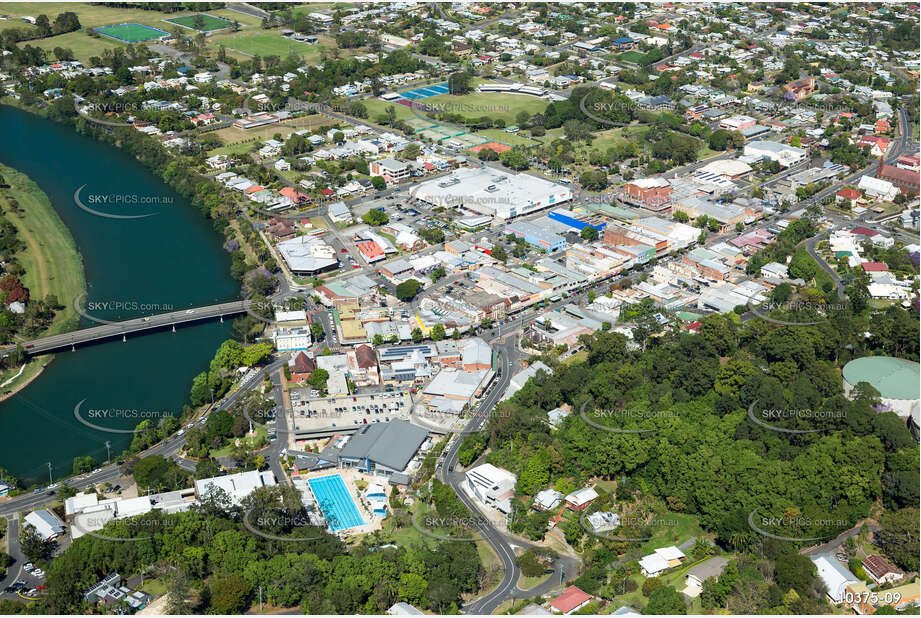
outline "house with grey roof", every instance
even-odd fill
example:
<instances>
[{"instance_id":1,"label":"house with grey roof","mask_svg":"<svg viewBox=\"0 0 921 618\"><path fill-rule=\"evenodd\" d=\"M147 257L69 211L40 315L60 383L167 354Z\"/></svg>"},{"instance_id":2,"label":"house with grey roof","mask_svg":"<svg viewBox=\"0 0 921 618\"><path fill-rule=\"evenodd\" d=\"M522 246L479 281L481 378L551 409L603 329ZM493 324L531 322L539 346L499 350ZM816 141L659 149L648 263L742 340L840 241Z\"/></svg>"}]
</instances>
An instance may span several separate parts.
<instances>
[{"instance_id":1,"label":"house with grey roof","mask_svg":"<svg viewBox=\"0 0 921 618\"><path fill-rule=\"evenodd\" d=\"M695 598L701 594L702 590L703 582L710 578L718 578L722 573L729 561L726 557L714 557L695 566L688 571L686 579L686 587L683 593L690 598Z\"/></svg>"}]
</instances>

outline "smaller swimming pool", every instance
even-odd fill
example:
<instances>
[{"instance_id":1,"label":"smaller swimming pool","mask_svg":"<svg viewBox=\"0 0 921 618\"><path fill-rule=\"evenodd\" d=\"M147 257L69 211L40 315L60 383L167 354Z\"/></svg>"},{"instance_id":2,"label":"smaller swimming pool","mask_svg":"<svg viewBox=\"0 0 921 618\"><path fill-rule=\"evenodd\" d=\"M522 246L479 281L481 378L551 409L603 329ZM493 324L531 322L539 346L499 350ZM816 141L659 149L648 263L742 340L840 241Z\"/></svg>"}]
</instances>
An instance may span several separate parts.
<instances>
[{"instance_id":1,"label":"smaller swimming pool","mask_svg":"<svg viewBox=\"0 0 921 618\"><path fill-rule=\"evenodd\" d=\"M329 529L333 532L360 526L366 523L363 519L341 475L335 474L328 476L310 479L308 482L321 510L326 518Z\"/></svg>"}]
</instances>

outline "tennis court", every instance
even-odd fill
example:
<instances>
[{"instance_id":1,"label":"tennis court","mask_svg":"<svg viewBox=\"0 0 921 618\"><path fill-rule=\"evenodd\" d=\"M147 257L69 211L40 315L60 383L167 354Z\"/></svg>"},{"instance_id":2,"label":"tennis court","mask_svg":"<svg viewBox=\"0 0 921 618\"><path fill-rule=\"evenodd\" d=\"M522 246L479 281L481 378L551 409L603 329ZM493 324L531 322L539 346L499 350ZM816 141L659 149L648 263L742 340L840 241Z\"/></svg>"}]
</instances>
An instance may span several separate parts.
<instances>
[{"instance_id":1,"label":"tennis court","mask_svg":"<svg viewBox=\"0 0 921 618\"><path fill-rule=\"evenodd\" d=\"M151 27L136 23L127 23L117 25L94 28L96 32L105 36L128 43L134 43L157 39L164 37L169 36L167 32Z\"/></svg>"},{"instance_id":2,"label":"tennis court","mask_svg":"<svg viewBox=\"0 0 921 618\"><path fill-rule=\"evenodd\" d=\"M447 83L443 83L441 84L417 88L409 91L398 93L403 97L412 101L434 96L446 94L450 91Z\"/></svg>"},{"instance_id":3,"label":"tennis court","mask_svg":"<svg viewBox=\"0 0 921 618\"><path fill-rule=\"evenodd\" d=\"M327 521L329 529L334 532L363 525L366 523L363 519L341 475L336 474L318 478L308 479L308 483Z\"/></svg>"},{"instance_id":4,"label":"tennis court","mask_svg":"<svg viewBox=\"0 0 921 618\"><path fill-rule=\"evenodd\" d=\"M206 14L198 14L167 19L164 21L195 30L206 32L223 29L230 26L230 22L224 19ZM201 18L201 27L197 26L196 22L199 17Z\"/></svg>"}]
</instances>

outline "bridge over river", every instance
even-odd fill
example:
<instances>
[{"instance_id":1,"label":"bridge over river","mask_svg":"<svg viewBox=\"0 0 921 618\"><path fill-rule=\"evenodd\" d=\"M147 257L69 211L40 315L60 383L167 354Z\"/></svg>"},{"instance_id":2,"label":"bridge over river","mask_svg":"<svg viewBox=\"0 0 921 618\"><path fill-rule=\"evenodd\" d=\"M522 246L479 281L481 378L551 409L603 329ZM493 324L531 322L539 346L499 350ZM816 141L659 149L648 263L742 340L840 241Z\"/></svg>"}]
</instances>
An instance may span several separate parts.
<instances>
[{"instance_id":1,"label":"bridge over river","mask_svg":"<svg viewBox=\"0 0 921 618\"><path fill-rule=\"evenodd\" d=\"M224 316L231 316L247 312L252 300L240 300L138 318L91 327L62 334L35 339L21 344L28 355L41 354L67 348L73 349L80 344L119 337L125 340L128 334L149 330L171 327L175 330L177 325L217 318L223 321ZM15 349L15 344L1 347L0 351L4 357Z\"/></svg>"}]
</instances>

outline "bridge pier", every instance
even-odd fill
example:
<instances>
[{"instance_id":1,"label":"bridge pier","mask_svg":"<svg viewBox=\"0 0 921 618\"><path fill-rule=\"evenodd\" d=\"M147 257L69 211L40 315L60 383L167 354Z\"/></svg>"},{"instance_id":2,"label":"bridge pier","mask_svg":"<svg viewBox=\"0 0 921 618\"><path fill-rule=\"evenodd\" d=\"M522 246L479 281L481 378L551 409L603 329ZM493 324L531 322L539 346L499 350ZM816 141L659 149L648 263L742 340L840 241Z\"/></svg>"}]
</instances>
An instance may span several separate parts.
<instances>
[{"instance_id":1,"label":"bridge pier","mask_svg":"<svg viewBox=\"0 0 921 618\"><path fill-rule=\"evenodd\" d=\"M75 349L75 345L73 344L72 343L71 348L72 352L73 352L77 351Z\"/></svg>"},{"instance_id":2,"label":"bridge pier","mask_svg":"<svg viewBox=\"0 0 921 618\"><path fill-rule=\"evenodd\" d=\"M220 323L223 323L224 322L223 317L223 315L221 315L220 318Z\"/></svg>"},{"instance_id":3,"label":"bridge pier","mask_svg":"<svg viewBox=\"0 0 921 618\"><path fill-rule=\"evenodd\" d=\"M126 335L123 334L122 339L123 342L126 342Z\"/></svg>"},{"instance_id":4,"label":"bridge pier","mask_svg":"<svg viewBox=\"0 0 921 618\"><path fill-rule=\"evenodd\" d=\"M175 333L176 331L175 322L172 326L172 332Z\"/></svg>"}]
</instances>

